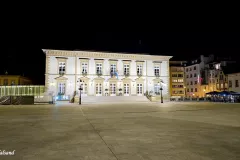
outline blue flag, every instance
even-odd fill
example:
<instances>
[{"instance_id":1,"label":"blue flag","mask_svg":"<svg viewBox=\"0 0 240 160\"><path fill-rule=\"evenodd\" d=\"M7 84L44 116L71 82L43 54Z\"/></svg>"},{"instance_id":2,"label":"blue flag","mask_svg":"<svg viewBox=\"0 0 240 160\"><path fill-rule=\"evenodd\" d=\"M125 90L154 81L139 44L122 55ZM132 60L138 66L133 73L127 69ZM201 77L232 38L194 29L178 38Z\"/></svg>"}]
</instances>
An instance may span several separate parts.
<instances>
[{"instance_id":1,"label":"blue flag","mask_svg":"<svg viewBox=\"0 0 240 160\"><path fill-rule=\"evenodd\" d=\"M117 78L118 80L118 73L119 72L115 71L115 75Z\"/></svg>"}]
</instances>

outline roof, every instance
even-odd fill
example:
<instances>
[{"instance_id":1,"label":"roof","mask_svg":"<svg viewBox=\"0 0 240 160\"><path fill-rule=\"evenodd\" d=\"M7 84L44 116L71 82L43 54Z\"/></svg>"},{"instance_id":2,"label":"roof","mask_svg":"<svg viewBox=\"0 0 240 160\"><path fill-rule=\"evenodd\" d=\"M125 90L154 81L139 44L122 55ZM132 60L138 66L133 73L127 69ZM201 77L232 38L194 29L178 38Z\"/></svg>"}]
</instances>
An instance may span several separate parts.
<instances>
[{"instance_id":1,"label":"roof","mask_svg":"<svg viewBox=\"0 0 240 160\"><path fill-rule=\"evenodd\" d=\"M79 53L86 52L95 53L102 54L100 53L107 54L105 53L113 54L117 54L115 55L120 54L132 55L139 56L151 56L155 57L154 56L158 57L162 56L161 57L169 58L168 59L172 58L172 56L164 55L160 55L148 53L137 53L121 52L117 52L103 51L87 50L63 50L47 49L42 49L46 55L46 52L64 52Z\"/></svg>"}]
</instances>

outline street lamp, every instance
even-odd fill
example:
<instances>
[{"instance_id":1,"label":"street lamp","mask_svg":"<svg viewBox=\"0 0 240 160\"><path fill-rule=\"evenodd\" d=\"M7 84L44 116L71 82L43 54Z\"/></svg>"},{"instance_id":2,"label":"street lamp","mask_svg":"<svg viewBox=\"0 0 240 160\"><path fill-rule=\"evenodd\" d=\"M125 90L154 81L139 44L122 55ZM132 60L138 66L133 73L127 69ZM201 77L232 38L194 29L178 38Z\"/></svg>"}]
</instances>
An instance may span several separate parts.
<instances>
[{"instance_id":1,"label":"street lamp","mask_svg":"<svg viewBox=\"0 0 240 160\"><path fill-rule=\"evenodd\" d=\"M79 84L79 92L80 90L79 94L80 92L79 99L79 105L81 105L81 92L83 89L82 84L83 86L84 81L80 80L76 82L80 83Z\"/></svg>"},{"instance_id":2,"label":"street lamp","mask_svg":"<svg viewBox=\"0 0 240 160\"><path fill-rule=\"evenodd\" d=\"M163 99L162 92L163 88L162 87L162 81L161 83L159 82L158 81L158 86L160 86L160 91L161 99L161 103L163 103Z\"/></svg>"}]
</instances>

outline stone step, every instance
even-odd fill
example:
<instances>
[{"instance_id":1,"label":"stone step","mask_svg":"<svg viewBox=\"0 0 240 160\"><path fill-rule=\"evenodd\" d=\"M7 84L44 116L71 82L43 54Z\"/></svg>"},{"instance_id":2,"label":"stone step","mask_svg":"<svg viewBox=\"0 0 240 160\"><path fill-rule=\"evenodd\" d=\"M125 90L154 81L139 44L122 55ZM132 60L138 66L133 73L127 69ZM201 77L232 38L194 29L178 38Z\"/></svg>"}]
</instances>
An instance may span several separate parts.
<instances>
[{"instance_id":1,"label":"stone step","mask_svg":"<svg viewBox=\"0 0 240 160\"><path fill-rule=\"evenodd\" d=\"M121 103L138 102L149 102L149 100L144 96L85 96L87 97L82 97L82 102L83 104L90 103ZM75 98L75 103L78 103L79 101L79 97Z\"/></svg>"}]
</instances>

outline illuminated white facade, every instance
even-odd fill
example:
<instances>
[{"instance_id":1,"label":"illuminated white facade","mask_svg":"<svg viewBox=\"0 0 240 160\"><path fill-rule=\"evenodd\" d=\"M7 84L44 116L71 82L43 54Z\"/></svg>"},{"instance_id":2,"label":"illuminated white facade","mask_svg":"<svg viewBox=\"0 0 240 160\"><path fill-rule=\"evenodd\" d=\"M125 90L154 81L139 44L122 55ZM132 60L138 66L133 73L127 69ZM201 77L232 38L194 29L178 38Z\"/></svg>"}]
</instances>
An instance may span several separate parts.
<instances>
[{"instance_id":1,"label":"illuminated white facade","mask_svg":"<svg viewBox=\"0 0 240 160\"><path fill-rule=\"evenodd\" d=\"M160 56L137 54L126 54L101 52L83 51L47 50L49 49L44 49L46 56L46 64L45 85L48 93L55 95L66 95L71 97L76 96L74 93L79 94L78 89L79 87L78 80L82 80L82 96L116 96L120 95L125 96L143 96L148 90L148 92L156 90L156 83L163 81L163 94L164 98L169 98L169 60L172 56Z\"/></svg>"}]
</instances>

